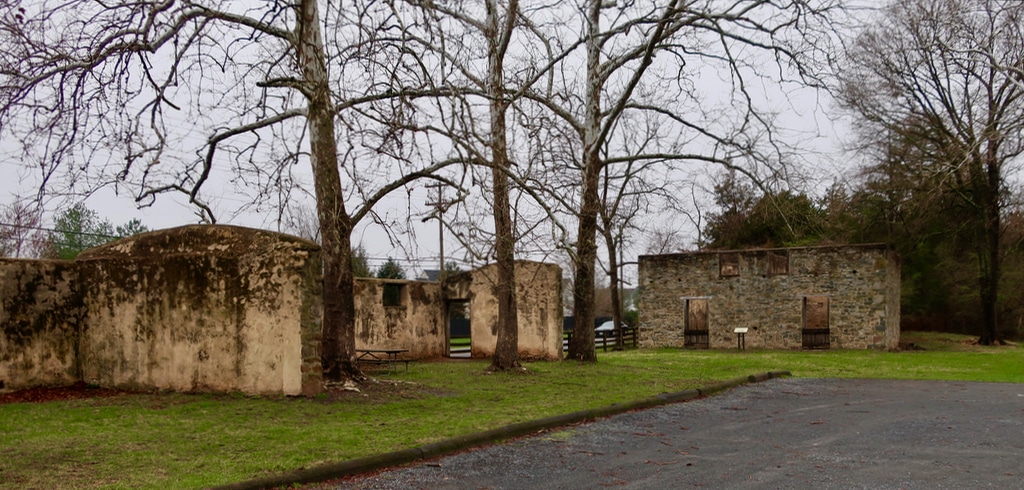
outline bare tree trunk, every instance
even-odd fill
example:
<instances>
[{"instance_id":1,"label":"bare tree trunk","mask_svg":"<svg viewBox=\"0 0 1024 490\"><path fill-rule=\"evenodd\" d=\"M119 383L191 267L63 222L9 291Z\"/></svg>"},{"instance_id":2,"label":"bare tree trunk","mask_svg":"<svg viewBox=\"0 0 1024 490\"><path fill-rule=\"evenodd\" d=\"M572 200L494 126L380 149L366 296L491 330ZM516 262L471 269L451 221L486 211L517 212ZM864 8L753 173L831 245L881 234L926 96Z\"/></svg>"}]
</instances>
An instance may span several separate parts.
<instances>
[{"instance_id":1,"label":"bare tree trunk","mask_svg":"<svg viewBox=\"0 0 1024 490\"><path fill-rule=\"evenodd\" d=\"M979 340L980 345L993 345L1000 341L998 330L998 291L1001 272L1001 239L1000 192L1001 174L998 164L994 163L994 155L986 164L986 185L984 189L981 214L984 220L984 246L983 257L978 257L981 265L980 276L980 295L983 323ZM995 146L991 141L989 147Z\"/></svg>"},{"instance_id":2,"label":"bare tree trunk","mask_svg":"<svg viewBox=\"0 0 1024 490\"><path fill-rule=\"evenodd\" d=\"M509 201L508 179L504 171L496 167L492 170L494 199L493 211L496 234L496 248L498 275L495 292L498 302L497 341L490 370L507 370L519 367L517 306L515 295L514 256L514 240L508 203Z\"/></svg>"},{"instance_id":3,"label":"bare tree trunk","mask_svg":"<svg viewBox=\"0 0 1024 490\"><path fill-rule=\"evenodd\" d=\"M586 42L587 60L587 77L584 130L582 198L580 210L576 247L573 314L575 323L568 353L569 358L588 362L597 361L594 341L594 310L596 246L597 218L600 207L599 190L601 163L599 150L601 126L600 101L603 80L600 75L600 41L598 37L601 0L589 0L587 7L588 27L588 37Z\"/></svg>"},{"instance_id":4,"label":"bare tree trunk","mask_svg":"<svg viewBox=\"0 0 1024 490\"><path fill-rule=\"evenodd\" d=\"M301 89L308 101L307 115L310 141L310 154L317 200L317 212L321 226L323 262L323 296L322 351L321 356L324 380L331 381L363 378L355 362L353 275L351 265L351 250L350 241L352 225L345 208L338 165L334 120L335 115L325 63L325 55L319 25L319 14L316 0L304 0L298 6L298 60L304 81Z\"/></svg>"},{"instance_id":5,"label":"bare tree trunk","mask_svg":"<svg viewBox=\"0 0 1024 490\"><path fill-rule=\"evenodd\" d=\"M497 0L487 0L487 28L490 32L489 39L487 91L490 102L490 138L493 190L493 213L495 232L498 275L495 293L498 303L497 340L490 370L507 370L519 367L517 306L515 296L514 251L515 238L513 234L509 198L509 179L506 173L509 169L506 114L508 105L504 95L503 61L517 9L518 2L514 0L508 4L504 31L500 24L499 8Z\"/></svg>"},{"instance_id":6,"label":"bare tree trunk","mask_svg":"<svg viewBox=\"0 0 1024 490\"><path fill-rule=\"evenodd\" d=\"M623 316L620 289L621 280L619 273L618 246L613 235L609 230L611 223L606 223L604 235L609 256L609 291L612 309L613 331L616 339L615 346L615 350L624 350L622 326Z\"/></svg>"},{"instance_id":7,"label":"bare tree trunk","mask_svg":"<svg viewBox=\"0 0 1024 490\"><path fill-rule=\"evenodd\" d=\"M574 296L573 314L575 320L572 339L569 345L568 357L581 361L596 361L594 321L595 271L595 264L597 256L596 237L597 209L599 205L597 195L599 176L597 156L584 159L583 196L579 221L575 267Z\"/></svg>"}]
</instances>

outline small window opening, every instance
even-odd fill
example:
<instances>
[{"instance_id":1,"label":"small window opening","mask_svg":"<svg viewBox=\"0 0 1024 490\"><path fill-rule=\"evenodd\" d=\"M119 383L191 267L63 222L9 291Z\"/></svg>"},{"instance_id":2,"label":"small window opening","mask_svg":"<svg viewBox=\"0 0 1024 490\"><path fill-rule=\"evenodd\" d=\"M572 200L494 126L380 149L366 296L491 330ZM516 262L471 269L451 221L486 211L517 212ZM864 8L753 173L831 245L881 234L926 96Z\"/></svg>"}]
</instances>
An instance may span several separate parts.
<instances>
[{"instance_id":1,"label":"small window opening","mask_svg":"<svg viewBox=\"0 0 1024 490\"><path fill-rule=\"evenodd\" d=\"M405 284L386 283L383 285L382 302L383 306L387 307L392 306L402 306L402 302Z\"/></svg>"},{"instance_id":2,"label":"small window opening","mask_svg":"<svg viewBox=\"0 0 1024 490\"><path fill-rule=\"evenodd\" d=\"M788 275L789 271L789 257L787 253L783 251L784 252L768 252L768 275Z\"/></svg>"},{"instance_id":3,"label":"small window opening","mask_svg":"<svg viewBox=\"0 0 1024 490\"><path fill-rule=\"evenodd\" d=\"M720 271L720 277L730 277L739 276L739 253L719 253Z\"/></svg>"}]
</instances>

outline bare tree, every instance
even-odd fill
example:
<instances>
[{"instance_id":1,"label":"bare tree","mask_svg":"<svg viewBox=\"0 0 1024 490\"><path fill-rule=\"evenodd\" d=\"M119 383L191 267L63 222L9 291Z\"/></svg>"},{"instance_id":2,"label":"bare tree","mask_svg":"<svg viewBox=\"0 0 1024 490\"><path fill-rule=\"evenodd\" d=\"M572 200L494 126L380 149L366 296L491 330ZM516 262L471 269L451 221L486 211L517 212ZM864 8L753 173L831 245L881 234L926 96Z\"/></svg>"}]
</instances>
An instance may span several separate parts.
<instances>
[{"instance_id":1,"label":"bare tree","mask_svg":"<svg viewBox=\"0 0 1024 490\"><path fill-rule=\"evenodd\" d=\"M679 253L686 249L685 243L682 236L681 230L668 225L668 226L655 227L647 231L646 236L646 245L644 253L652 255Z\"/></svg>"},{"instance_id":2,"label":"bare tree","mask_svg":"<svg viewBox=\"0 0 1024 490\"><path fill-rule=\"evenodd\" d=\"M23 200L17 200L0 206L0 257L25 258L41 258L49 256L53 253L45 232L42 227L42 210Z\"/></svg>"},{"instance_id":3,"label":"bare tree","mask_svg":"<svg viewBox=\"0 0 1024 490\"><path fill-rule=\"evenodd\" d=\"M956 197L968 214L966 226L976 260L983 321L979 343L990 344L998 340L997 304L1002 266L1003 215L1007 201L1007 175L1019 166L1024 146L1024 40L1021 30L1024 8L1020 2L997 0L957 0L923 1L893 2L855 38L839 71L841 101L855 116L862 144L889 153L895 140L923 171L922 183L934 192Z\"/></svg>"},{"instance_id":4,"label":"bare tree","mask_svg":"<svg viewBox=\"0 0 1024 490\"><path fill-rule=\"evenodd\" d=\"M498 371L519 368L517 305L515 296L514 255L514 240L509 200L509 181L507 174L510 166L507 137L507 112L509 103L505 96L504 61L518 16L518 0L509 0L503 13L498 0L487 0L484 35L488 42L488 74L485 85L490 104L490 142L494 207L493 212L496 241L495 251L497 256L498 280L495 290L498 302L497 342L491 368Z\"/></svg>"},{"instance_id":5,"label":"bare tree","mask_svg":"<svg viewBox=\"0 0 1024 490\"><path fill-rule=\"evenodd\" d=\"M630 191L629 186L631 180L635 184L634 174L627 169L623 175L622 184L614 187L610 172L610 166L606 166L601 195L601 206L599 216L599 232L604 239L608 260L607 271L609 278L609 293L612 312L613 330L616 340L616 351L624 348L622 330L623 315L621 298L622 282L621 272L623 267L621 253L626 244L626 235L635 216L641 212L643 203L646 197L643 192Z\"/></svg>"},{"instance_id":6,"label":"bare tree","mask_svg":"<svg viewBox=\"0 0 1024 490\"><path fill-rule=\"evenodd\" d=\"M299 204L292 204L285 205L282 211L282 217L278 231L295 235L314 242L319 243L321 234L317 215L315 209Z\"/></svg>"},{"instance_id":7,"label":"bare tree","mask_svg":"<svg viewBox=\"0 0 1024 490\"><path fill-rule=\"evenodd\" d=\"M572 252L575 326L568 357L583 361L595 361L593 322L597 224L601 211L600 179L608 162L645 161L713 163L741 171L756 179L780 178L784 172L785 145L775 137L770 109L759 105L751 87L762 81L773 79L801 83L816 83L808 70L807 55L827 47L830 34L829 15L839 2L794 0L780 3L749 0L730 2L673 0L617 3L589 0L583 4L580 12L583 49L581 78L564 77L552 90L531 92L531 100L551 111L570 131L558 136L576 140L562 145L577 152L578 158L565 156L563 166L577 171L576 190L566 208L575 216L577 230ZM646 113L665 121L656 143L642 155L623 154L622 136L634 129L623 118L628 113ZM719 70L724 80L714 90L726 89L726 100L716 104L699 85L707 70Z\"/></svg>"},{"instance_id":8,"label":"bare tree","mask_svg":"<svg viewBox=\"0 0 1024 490\"><path fill-rule=\"evenodd\" d=\"M79 0L26 4L5 0L0 5L0 131L23 146L26 157L38 167L43 187L55 188L61 176L71 192L88 192L104 184L133 190L141 206L167 192L184 194L207 222L217 221L209 182L230 175L234 186L252 193L256 208L301 185L290 173L295 162L310 163L324 258L322 367L327 380L361 379L355 360L355 345L351 234L355 225L372 214L373 205L389 193L444 166L443 162L417 166L400 150L401 136L366 117L361 125L337 124L344 111L387 113L393 118L403 114L398 94L377 92L374 78L355 78L333 68L375 46L374 4L327 8L323 16L317 0L269 1L253 5L212 0L171 2L148 0L125 3L108 3ZM339 167L344 164L350 177L353 167L383 169L400 166L402 170L367 181L342 181Z\"/></svg>"},{"instance_id":9,"label":"bare tree","mask_svg":"<svg viewBox=\"0 0 1024 490\"><path fill-rule=\"evenodd\" d=\"M401 22L403 50L417 53L421 60L438 60L436 69L417 74L414 79L429 89L422 92L436 100L432 115L421 112L419 121L406 127L442 141L452 149L445 158L468 165L476 186L490 181L490 193L484 192L479 200L487 204L493 227L481 226L484 220L465 219L460 223L461 233L454 233L479 259L496 261L498 271L495 292L498 298L497 343L490 370L519 369L517 308L515 297L514 262L517 246L530 231L531 224L520 223L525 208L516 203L527 189L515 167L513 136L517 129L509 123L509 113L526 88L544 78L551 64L544 57L531 55L529 42L538 38L532 32L541 28L522 12L519 1L503 2L491 0L444 3L410 0L408 4L419 9L420 15ZM457 217L472 212L464 195L455 211ZM470 243L483 237L488 237L482 251ZM408 85L410 79L397 81Z\"/></svg>"},{"instance_id":10,"label":"bare tree","mask_svg":"<svg viewBox=\"0 0 1024 490\"><path fill-rule=\"evenodd\" d=\"M605 160L601 179L598 233L602 236L607 254L607 266L605 271L609 277L609 294L617 349L624 349L622 327L624 321L622 293L624 281L622 275L623 269L627 264L623 257L624 250L632 240L629 236L640 233L640 216L653 216L652 207L659 201L664 204L674 203L677 199L674 189L676 183L665 177L667 166L663 160L654 158L646 159L625 158L621 160ZM649 114L639 114L640 118L625 117L622 121L631 126L631 131L623 135L619 143L623 155L646 155L651 147L657 145L659 134L657 121L643 117Z\"/></svg>"}]
</instances>

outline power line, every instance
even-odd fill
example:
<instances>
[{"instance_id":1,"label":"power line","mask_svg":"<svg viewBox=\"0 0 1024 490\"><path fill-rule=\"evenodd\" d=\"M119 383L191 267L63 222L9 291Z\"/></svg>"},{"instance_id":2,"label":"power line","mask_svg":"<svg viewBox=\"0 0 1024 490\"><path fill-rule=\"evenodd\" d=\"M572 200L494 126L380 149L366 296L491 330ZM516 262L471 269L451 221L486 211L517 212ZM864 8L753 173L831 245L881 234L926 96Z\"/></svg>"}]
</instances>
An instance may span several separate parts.
<instances>
[{"instance_id":1,"label":"power line","mask_svg":"<svg viewBox=\"0 0 1024 490\"><path fill-rule=\"evenodd\" d=\"M60 230L49 228L9 223L0 222L0 226L24 229L29 229L54 233L70 234L84 236L89 236L101 238L116 239L125 238L120 236L69 230Z\"/></svg>"},{"instance_id":2,"label":"power line","mask_svg":"<svg viewBox=\"0 0 1024 490\"><path fill-rule=\"evenodd\" d=\"M96 233L66 230L60 230L52 228L16 224L12 223L0 222L0 227L8 227L41 231L52 233L95 237L115 240L126 237ZM430 257L389 257L365 256L364 258L369 262L378 262L382 263L391 260L412 266L421 268L436 263L437 259ZM55 243L67 245L69 241L57 239Z\"/></svg>"}]
</instances>

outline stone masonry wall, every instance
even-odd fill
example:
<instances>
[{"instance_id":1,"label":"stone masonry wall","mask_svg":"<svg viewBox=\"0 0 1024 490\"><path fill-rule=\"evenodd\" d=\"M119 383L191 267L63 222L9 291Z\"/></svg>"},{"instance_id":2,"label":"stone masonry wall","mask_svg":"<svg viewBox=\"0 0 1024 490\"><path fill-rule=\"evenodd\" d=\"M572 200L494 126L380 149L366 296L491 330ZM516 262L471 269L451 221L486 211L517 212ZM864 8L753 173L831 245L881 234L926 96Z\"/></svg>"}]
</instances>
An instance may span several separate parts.
<instances>
[{"instance_id":1,"label":"stone masonry wall","mask_svg":"<svg viewBox=\"0 0 1024 490\"><path fill-rule=\"evenodd\" d=\"M818 247L722 252L700 252L640 257L639 271L641 288L639 305L640 319L639 342L642 347L683 347L687 299L707 299L709 348L736 348L735 327L747 327L746 344L747 348L792 349L801 347L805 297L826 297L828 305L829 346L833 348L856 349L897 349L899 340L899 266L897 256L886 247L879 245ZM788 257L787 273L773 273L771 258ZM727 270L732 263L734 259L736 270L722 271L723 259Z\"/></svg>"}]
</instances>

